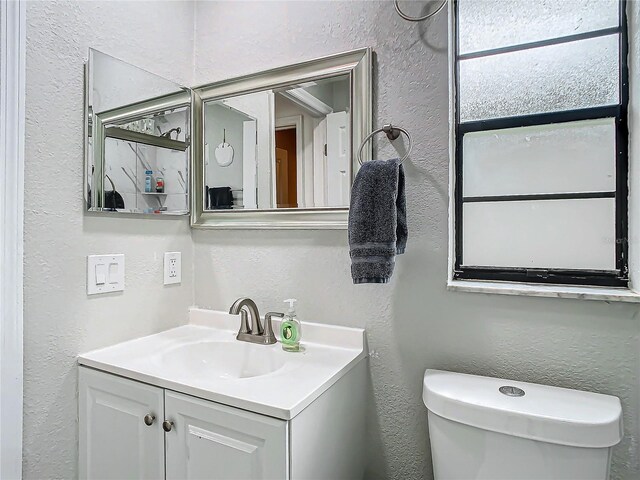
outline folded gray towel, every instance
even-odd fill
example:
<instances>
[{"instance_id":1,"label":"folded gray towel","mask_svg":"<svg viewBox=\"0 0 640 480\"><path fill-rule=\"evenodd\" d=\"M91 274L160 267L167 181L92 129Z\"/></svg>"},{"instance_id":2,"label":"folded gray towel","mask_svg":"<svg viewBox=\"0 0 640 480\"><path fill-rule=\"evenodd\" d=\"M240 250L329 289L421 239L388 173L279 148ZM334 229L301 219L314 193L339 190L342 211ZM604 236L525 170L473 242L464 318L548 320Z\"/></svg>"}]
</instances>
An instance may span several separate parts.
<instances>
[{"instance_id":1,"label":"folded gray towel","mask_svg":"<svg viewBox=\"0 0 640 480\"><path fill-rule=\"evenodd\" d=\"M405 182L403 168L398 159L383 161L369 161L364 163L359 170L352 188L349 214L348 231L351 261L351 272L354 284L367 283L388 283L393 272L395 261L395 255L404 253L407 240L406 203L404 186Z\"/></svg>"}]
</instances>

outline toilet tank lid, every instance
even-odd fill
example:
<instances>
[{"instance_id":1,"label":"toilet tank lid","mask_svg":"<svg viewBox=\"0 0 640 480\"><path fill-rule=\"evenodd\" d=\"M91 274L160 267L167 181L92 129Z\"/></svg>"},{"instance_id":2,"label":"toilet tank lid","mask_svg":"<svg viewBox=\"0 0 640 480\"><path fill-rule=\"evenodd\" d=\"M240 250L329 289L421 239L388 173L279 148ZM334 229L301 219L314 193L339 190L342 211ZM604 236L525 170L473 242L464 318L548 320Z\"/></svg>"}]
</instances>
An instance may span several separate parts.
<instances>
[{"instance_id":1,"label":"toilet tank lid","mask_svg":"<svg viewBox=\"0 0 640 480\"><path fill-rule=\"evenodd\" d=\"M495 378L428 369L424 373L423 400L429 411L441 417L464 424L491 431L541 441L577 447L600 448L613 446L621 440L623 434L620 401L618 397L576 390ZM504 393L500 392L501 387L516 387L503 389Z\"/></svg>"}]
</instances>

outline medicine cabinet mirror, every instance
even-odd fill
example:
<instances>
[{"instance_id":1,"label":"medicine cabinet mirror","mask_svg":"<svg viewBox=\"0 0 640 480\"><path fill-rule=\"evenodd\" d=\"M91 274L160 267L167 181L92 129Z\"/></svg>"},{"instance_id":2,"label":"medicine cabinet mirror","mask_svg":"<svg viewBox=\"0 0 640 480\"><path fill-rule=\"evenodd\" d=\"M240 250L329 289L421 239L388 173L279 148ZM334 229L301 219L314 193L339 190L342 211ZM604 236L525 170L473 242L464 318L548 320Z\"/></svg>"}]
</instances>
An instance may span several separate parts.
<instances>
[{"instance_id":1,"label":"medicine cabinet mirror","mask_svg":"<svg viewBox=\"0 0 640 480\"><path fill-rule=\"evenodd\" d=\"M191 215L192 226L203 228L346 228L351 185L359 164L355 156L363 139L371 130L371 50L362 49L194 88L193 114L194 128L192 141L193 161L193 179ZM371 149L369 145L363 152L363 159L370 159Z\"/></svg>"},{"instance_id":2,"label":"medicine cabinet mirror","mask_svg":"<svg viewBox=\"0 0 640 480\"><path fill-rule=\"evenodd\" d=\"M91 48L85 72L86 107L85 140L85 197L89 211L171 215L184 215L189 213L189 176L191 141L191 90L187 88Z\"/></svg>"}]
</instances>

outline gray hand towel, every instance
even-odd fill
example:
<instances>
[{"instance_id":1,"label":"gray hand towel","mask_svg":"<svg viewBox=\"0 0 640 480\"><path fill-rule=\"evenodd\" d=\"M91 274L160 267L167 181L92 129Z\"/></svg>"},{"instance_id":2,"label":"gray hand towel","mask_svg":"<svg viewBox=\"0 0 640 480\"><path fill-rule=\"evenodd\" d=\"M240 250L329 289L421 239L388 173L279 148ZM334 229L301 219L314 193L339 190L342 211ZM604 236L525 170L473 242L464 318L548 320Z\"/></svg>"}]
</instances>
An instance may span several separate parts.
<instances>
[{"instance_id":1,"label":"gray hand towel","mask_svg":"<svg viewBox=\"0 0 640 480\"><path fill-rule=\"evenodd\" d=\"M348 230L351 261L351 272L354 284L367 283L388 283L394 270L395 255L404 253L408 234L406 218L406 203L404 186L405 182L402 164L396 159L384 161L369 161L364 163L359 170L352 188L349 215Z\"/></svg>"}]
</instances>

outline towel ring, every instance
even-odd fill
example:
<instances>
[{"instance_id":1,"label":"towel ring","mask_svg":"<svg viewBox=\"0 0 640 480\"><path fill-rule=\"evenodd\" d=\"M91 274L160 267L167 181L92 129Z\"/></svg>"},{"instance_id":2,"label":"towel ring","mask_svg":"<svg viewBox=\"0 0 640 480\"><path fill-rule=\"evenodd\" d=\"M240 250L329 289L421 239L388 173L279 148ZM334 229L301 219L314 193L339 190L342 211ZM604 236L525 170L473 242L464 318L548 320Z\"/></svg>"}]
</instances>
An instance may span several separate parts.
<instances>
[{"instance_id":1,"label":"towel ring","mask_svg":"<svg viewBox=\"0 0 640 480\"><path fill-rule=\"evenodd\" d=\"M434 11L430 13L420 17L411 17L402 12L399 6L399 0L394 1L395 8L398 14L405 20L413 22L417 22L425 20L435 15L441 11L447 3L447 0L443 0L442 4Z\"/></svg>"},{"instance_id":2,"label":"towel ring","mask_svg":"<svg viewBox=\"0 0 640 480\"><path fill-rule=\"evenodd\" d=\"M379 133L384 132L390 141L396 140L402 132L407 138L408 142L408 147L404 156L400 159L400 163L402 163L409 157L412 147L412 140L410 134L403 128L394 126L391 124L385 124L384 126L373 131L364 139L358 150L357 158L360 165L363 165L362 156L362 151L367 142L375 135Z\"/></svg>"}]
</instances>

